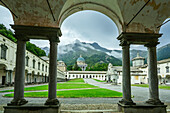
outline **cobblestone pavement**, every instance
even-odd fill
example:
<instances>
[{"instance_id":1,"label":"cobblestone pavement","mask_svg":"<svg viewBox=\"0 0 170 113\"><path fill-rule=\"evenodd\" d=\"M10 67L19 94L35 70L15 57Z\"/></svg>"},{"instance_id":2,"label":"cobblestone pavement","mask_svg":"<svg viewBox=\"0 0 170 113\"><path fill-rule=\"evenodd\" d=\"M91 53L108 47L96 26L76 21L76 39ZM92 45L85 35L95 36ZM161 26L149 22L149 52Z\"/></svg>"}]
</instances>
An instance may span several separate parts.
<instances>
[{"instance_id":1,"label":"cobblestone pavement","mask_svg":"<svg viewBox=\"0 0 170 113\"><path fill-rule=\"evenodd\" d=\"M147 100L148 100L149 94L149 89L144 87L140 87L132 86L132 95L135 97L131 99L134 100L136 102L143 102ZM97 86L101 88L104 88L117 91L122 92L121 89L121 85L113 85L101 82L98 82L92 79L84 79L86 83ZM170 90L168 90L160 89L159 91L160 95L160 99L161 101L166 103L170 103ZM115 101L117 100L116 98Z\"/></svg>"}]
</instances>

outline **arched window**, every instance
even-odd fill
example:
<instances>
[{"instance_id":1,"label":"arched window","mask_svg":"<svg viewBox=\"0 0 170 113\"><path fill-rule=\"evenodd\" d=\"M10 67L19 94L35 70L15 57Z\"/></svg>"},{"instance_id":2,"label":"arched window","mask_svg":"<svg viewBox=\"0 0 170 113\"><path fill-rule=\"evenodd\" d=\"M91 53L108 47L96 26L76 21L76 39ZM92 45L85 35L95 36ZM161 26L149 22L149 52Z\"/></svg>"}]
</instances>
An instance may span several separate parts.
<instances>
[{"instance_id":1,"label":"arched window","mask_svg":"<svg viewBox=\"0 0 170 113\"><path fill-rule=\"evenodd\" d=\"M160 73L160 68L157 69L158 73Z\"/></svg>"},{"instance_id":2,"label":"arched window","mask_svg":"<svg viewBox=\"0 0 170 113\"><path fill-rule=\"evenodd\" d=\"M44 64L42 64L42 71L44 71Z\"/></svg>"},{"instance_id":3,"label":"arched window","mask_svg":"<svg viewBox=\"0 0 170 113\"><path fill-rule=\"evenodd\" d=\"M166 73L169 73L169 66L166 66Z\"/></svg>"},{"instance_id":4,"label":"arched window","mask_svg":"<svg viewBox=\"0 0 170 113\"><path fill-rule=\"evenodd\" d=\"M35 68L35 62L36 62L33 58L33 68Z\"/></svg>"},{"instance_id":5,"label":"arched window","mask_svg":"<svg viewBox=\"0 0 170 113\"><path fill-rule=\"evenodd\" d=\"M40 62L38 62L38 70L40 70Z\"/></svg>"},{"instance_id":6,"label":"arched window","mask_svg":"<svg viewBox=\"0 0 170 113\"><path fill-rule=\"evenodd\" d=\"M47 65L45 71L47 72Z\"/></svg>"},{"instance_id":7,"label":"arched window","mask_svg":"<svg viewBox=\"0 0 170 113\"><path fill-rule=\"evenodd\" d=\"M1 59L5 59L6 61L6 52L8 48L5 44L1 44Z\"/></svg>"},{"instance_id":8,"label":"arched window","mask_svg":"<svg viewBox=\"0 0 170 113\"><path fill-rule=\"evenodd\" d=\"M29 58L30 57L26 56L26 66L29 66Z\"/></svg>"}]
</instances>

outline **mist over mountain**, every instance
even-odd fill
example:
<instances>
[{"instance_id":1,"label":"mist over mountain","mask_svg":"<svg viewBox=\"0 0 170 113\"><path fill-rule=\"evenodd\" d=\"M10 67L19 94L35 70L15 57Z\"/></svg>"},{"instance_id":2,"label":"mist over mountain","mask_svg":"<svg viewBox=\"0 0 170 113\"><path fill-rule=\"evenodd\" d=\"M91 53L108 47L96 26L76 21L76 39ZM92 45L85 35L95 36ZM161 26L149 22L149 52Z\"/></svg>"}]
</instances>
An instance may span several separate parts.
<instances>
[{"instance_id":1,"label":"mist over mountain","mask_svg":"<svg viewBox=\"0 0 170 113\"><path fill-rule=\"evenodd\" d=\"M122 65L122 50L112 50L102 47L97 43L96 42L92 43L81 42L78 40L73 41L75 42L65 45L59 45L58 50L58 60L62 60L63 61L68 65L74 65L74 64L79 56L82 55L85 59L87 64L91 65L97 63L111 63L114 65ZM157 50L158 58L158 60L167 59L165 58L170 58L170 44L167 45L162 47ZM141 54L139 55L145 58L145 64L147 60L147 51L143 50L138 50L132 49L134 50L130 50L130 59L132 59L136 57L137 53ZM48 56L49 52L49 48L47 47L43 47L45 48L40 48L43 49L46 53Z\"/></svg>"}]
</instances>

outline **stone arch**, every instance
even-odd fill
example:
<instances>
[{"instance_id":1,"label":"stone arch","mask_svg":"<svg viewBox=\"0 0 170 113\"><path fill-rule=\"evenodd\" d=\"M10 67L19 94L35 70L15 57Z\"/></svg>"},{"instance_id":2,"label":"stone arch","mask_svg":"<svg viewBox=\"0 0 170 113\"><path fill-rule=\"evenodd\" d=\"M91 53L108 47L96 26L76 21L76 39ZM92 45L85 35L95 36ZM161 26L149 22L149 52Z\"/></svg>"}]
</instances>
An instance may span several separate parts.
<instances>
[{"instance_id":1,"label":"stone arch","mask_svg":"<svg viewBox=\"0 0 170 113\"><path fill-rule=\"evenodd\" d=\"M4 8L4 10L8 10L9 14L10 17L11 15L13 23L14 21L14 16L11 11L7 8L0 2L0 7Z\"/></svg>"},{"instance_id":2,"label":"stone arch","mask_svg":"<svg viewBox=\"0 0 170 113\"><path fill-rule=\"evenodd\" d=\"M162 24L167 21L170 20L170 16L167 18L163 20L165 21L162 21ZM158 32L159 34L162 27L163 26L165 25L160 26L162 25L161 24L157 27L160 27L158 28Z\"/></svg>"},{"instance_id":3,"label":"stone arch","mask_svg":"<svg viewBox=\"0 0 170 113\"><path fill-rule=\"evenodd\" d=\"M170 83L170 75L166 75L165 79L165 83Z\"/></svg>"},{"instance_id":4,"label":"stone arch","mask_svg":"<svg viewBox=\"0 0 170 113\"><path fill-rule=\"evenodd\" d=\"M5 64L0 64L0 74L1 72L0 76L0 80L1 78L0 84L5 85L6 84L7 76L6 78L6 73L7 65Z\"/></svg>"},{"instance_id":5,"label":"stone arch","mask_svg":"<svg viewBox=\"0 0 170 113\"><path fill-rule=\"evenodd\" d=\"M62 24L65 19L71 15L77 12L81 11L90 10L99 12L109 17L116 25L118 29L118 30L120 34L123 30L123 20L121 15L120 10L116 1L113 1L112 5L116 5L114 9L112 9L106 5L103 4L99 2L93 1L94 2L90 1L92 2L84 1L85 2L80 1L76 3L73 4L75 5L71 5L72 3L68 0L63 7L60 13L60 15L58 19L58 26L62 27L61 26ZM111 6L113 7L115 6L113 6Z\"/></svg>"}]
</instances>

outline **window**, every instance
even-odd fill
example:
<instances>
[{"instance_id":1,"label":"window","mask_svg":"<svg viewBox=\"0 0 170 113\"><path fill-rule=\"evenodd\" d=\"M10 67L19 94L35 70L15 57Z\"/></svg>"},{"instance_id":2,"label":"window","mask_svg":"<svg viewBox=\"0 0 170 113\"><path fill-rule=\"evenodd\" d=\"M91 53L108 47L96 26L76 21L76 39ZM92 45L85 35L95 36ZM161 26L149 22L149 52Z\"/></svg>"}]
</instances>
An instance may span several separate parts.
<instances>
[{"instance_id":1,"label":"window","mask_svg":"<svg viewBox=\"0 0 170 113\"><path fill-rule=\"evenodd\" d=\"M47 72L47 65L45 71Z\"/></svg>"},{"instance_id":2,"label":"window","mask_svg":"<svg viewBox=\"0 0 170 113\"><path fill-rule=\"evenodd\" d=\"M160 68L159 67L157 71L158 71L159 74L160 72Z\"/></svg>"},{"instance_id":3,"label":"window","mask_svg":"<svg viewBox=\"0 0 170 113\"><path fill-rule=\"evenodd\" d=\"M1 59L5 59L6 61L6 52L8 48L5 44L1 44Z\"/></svg>"},{"instance_id":4,"label":"window","mask_svg":"<svg viewBox=\"0 0 170 113\"><path fill-rule=\"evenodd\" d=\"M169 73L169 66L166 66L166 73Z\"/></svg>"},{"instance_id":5,"label":"window","mask_svg":"<svg viewBox=\"0 0 170 113\"><path fill-rule=\"evenodd\" d=\"M33 68L35 68L35 62L37 61L33 60Z\"/></svg>"},{"instance_id":6,"label":"window","mask_svg":"<svg viewBox=\"0 0 170 113\"><path fill-rule=\"evenodd\" d=\"M29 58L30 57L26 56L26 66L29 66Z\"/></svg>"},{"instance_id":7,"label":"window","mask_svg":"<svg viewBox=\"0 0 170 113\"><path fill-rule=\"evenodd\" d=\"M38 62L38 70L40 70L40 62Z\"/></svg>"},{"instance_id":8,"label":"window","mask_svg":"<svg viewBox=\"0 0 170 113\"><path fill-rule=\"evenodd\" d=\"M44 71L44 64L42 64L42 71Z\"/></svg>"}]
</instances>

